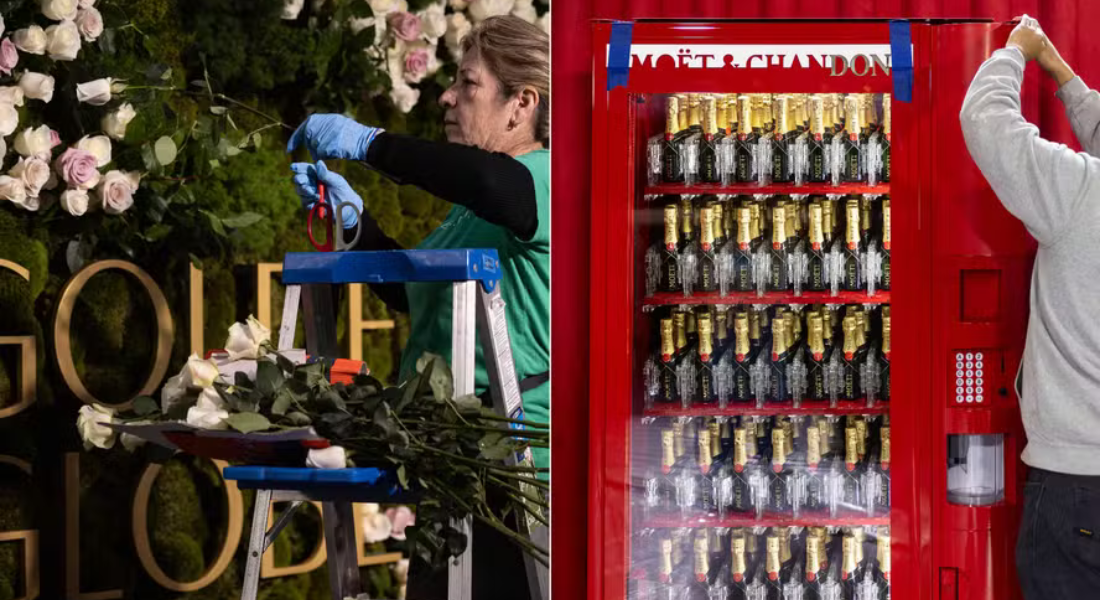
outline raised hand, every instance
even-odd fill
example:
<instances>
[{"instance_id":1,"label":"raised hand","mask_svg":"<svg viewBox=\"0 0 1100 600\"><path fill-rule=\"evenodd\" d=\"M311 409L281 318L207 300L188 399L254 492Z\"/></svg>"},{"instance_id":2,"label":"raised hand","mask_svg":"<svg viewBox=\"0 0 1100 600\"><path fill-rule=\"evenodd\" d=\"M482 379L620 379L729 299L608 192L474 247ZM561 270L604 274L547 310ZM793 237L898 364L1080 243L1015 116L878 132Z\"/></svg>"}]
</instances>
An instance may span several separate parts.
<instances>
[{"instance_id":1,"label":"raised hand","mask_svg":"<svg viewBox=\"0 0 1100 600\"><path fill-rule=\"evenodd\" d=\"M384 131L380 128L365 126L347 117L334 114L315 114L307 118L293 133L287 145L287 153L292 152L300 146L305 146L314 161L328 159L365 160L368 148L378 134Z\"/></svg>"},{"instance_id":2,"label":"raised hand","mask_svg":"<svg viewBox=\"0 0 1100 600\"><path fill-rule=\"evenodd\" d=\"M348 203L352 204L361 212L363 208L363 202L361 198L352 188L345 178L336 172L328 170L323 161L315 164L309 163L292 163L291 167L295 189L302 201L303 207L310 210L319 199L318 182L326 185L326 200L329 204ZM341 216L344 229L355 227L358 222L358 216L355 211L345 207Z\"/></svg>"}]
</instances>

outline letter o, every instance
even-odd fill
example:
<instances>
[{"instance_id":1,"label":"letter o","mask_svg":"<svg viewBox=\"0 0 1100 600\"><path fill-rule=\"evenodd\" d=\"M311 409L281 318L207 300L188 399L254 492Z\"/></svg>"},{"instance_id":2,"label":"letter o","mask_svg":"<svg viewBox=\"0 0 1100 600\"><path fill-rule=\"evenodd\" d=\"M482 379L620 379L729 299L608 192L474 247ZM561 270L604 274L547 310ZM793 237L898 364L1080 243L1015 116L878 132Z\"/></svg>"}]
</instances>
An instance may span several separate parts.
<instances>
[{"instance_id":1,"label":"letter o","mask_svg":"<svg viewBox=\"0 0 1100 600\"><path fill-rule=\"evenodd\" d=\"M72 357L70 337L72 315L76 301L84 286L92 276L106 270L119 269L136 277L148 293L155 309L158 341L153 369L150 375L135 396L151 394L159 386L167 372L174 336L174 329L170 308L160 288L147 273L135 264L120 260L105 260L91 263L80 270L67 282L60 295L54 321L54 340L57 362L63 378L70 390L82 401L87 404L100 403L123 411L132 405L133 399L117 404L102 403L94 397L81 381Z\"/></svg>"},{"instance_id":2,"label":"letter o","mask_svg":"<svg viewBox=\"0 0 1100 600\"><path fill-rule=\"evenodd\" d=\"M190 592L202 589L216 580L224 571L233 559L243 531L243 497L235 482L223 479L226 485L228 515L225 541L216 560L199 579L191 582L180 582L171 578L159 567L153 554L148 533L148 505L153 485L162 467L158 464L150 464L141 477L135 496L134 507L132 513L132 529L134 542L140 562L151 578L164 588L179 592ZM221 474L229 463L219 460L212 460Z\"/></svg>"}]
</instances>

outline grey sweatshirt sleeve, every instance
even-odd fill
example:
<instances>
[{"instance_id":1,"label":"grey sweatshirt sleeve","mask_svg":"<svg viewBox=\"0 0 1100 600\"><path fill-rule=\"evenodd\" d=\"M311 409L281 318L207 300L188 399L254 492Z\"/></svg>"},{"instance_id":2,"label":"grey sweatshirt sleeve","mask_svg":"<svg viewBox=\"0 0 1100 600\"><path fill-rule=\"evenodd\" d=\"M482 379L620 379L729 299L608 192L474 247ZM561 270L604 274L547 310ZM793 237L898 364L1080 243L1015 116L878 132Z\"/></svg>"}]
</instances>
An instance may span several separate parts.
<instances>
[{"instance_id":1,"label":"grey sweatshirt sleeve","mask_svg":"<svg viewBox=\"0 0 1100 600\"><path fill-rule=\"evenodd\" d=\"M1063 102L1074 133L1085 151L1092 156L1100 157L1100 94L1094 90L1089 89L1080 77L1075 77L1060 88L1056 94Z\"/></svg>"},{"instance_id":2,"label":"grey sweatshirt sleeve","mask_svg":"<svg viewBox=\"0 0 1100 600\"><path fill-rule=\"evenodd\" d=\"M1100 161L1040 138L1038 128L1024 120L1021 111L1020 92L1026 60L1017 48L997 50L979 69L969 89L960 114L963 135L971 156L1006 209L1022 221L1031 233L1041 244L1053 245L1072 221L1092 178L1100 178Z\"/></svg>"}]
</instances>

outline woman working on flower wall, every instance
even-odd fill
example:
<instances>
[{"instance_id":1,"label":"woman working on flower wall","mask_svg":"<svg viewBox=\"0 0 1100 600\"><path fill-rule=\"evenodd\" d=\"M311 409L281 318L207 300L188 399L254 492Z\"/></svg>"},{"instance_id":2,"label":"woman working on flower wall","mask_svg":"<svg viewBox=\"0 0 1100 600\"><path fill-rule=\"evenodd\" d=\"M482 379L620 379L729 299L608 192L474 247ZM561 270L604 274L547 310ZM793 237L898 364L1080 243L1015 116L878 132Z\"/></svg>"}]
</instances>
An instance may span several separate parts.
<instances>
[{"instance_id":1,"label":"woman working on flower wall","mask_svg":"<svg viewBox=\"0 0 1100 600\"><path fill-rule=\"evenodd\" d=\"M440 97L448 142L442 143L391 134L338 115L313 115L293 134L287 151L306 146L314 160L332 159L360 160L401 183L414 185L455 204L442 224L418 245L421 249L496 248L503 271L503 294L516 369L528 419L545 422L549 419L549 139L549 38L542 30L514 16L486 18L463 39L463 55L455 83ZM427 350L451 360L452 289L447 282L371 286L391 309L410 313L411 329L401 365L402 380L414 373L416 360ZM520 550L506 544L494 530L475 526L474 598L523 597L527 592ZM317 182L325 184L329 201L364 205L345 179L318 162L292 164L297 191L309 208L318 199ZM386 236L366 211L358 250L396 250L401 246ZM475 386L480 394L488 389L488 378L479 346ZM547 449L536 448L536 466L549 467ZM342 216L346 229L356 225L356 215L348 209ZM416 587L425 580L412 577L409 598L419 598ZM420 590L424 597L441 597L437 591Z\"/></svg>"}]
</instances>

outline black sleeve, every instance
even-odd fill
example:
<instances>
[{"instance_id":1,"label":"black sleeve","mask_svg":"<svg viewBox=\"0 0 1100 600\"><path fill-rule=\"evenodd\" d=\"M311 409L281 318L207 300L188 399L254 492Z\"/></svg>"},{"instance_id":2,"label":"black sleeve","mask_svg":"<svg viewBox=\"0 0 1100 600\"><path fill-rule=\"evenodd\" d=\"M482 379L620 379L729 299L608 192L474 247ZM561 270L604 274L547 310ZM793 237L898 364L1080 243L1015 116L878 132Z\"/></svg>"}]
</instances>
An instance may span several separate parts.
<instances>
[{"instance_id":1,"label":"black sleeve","mask_svg":"<svg viewBox=\"0 0 1100 600\"><path fill-rule=\"evenodd\" d=\"M383 232L377 222L367 211L363 211L360 220L361 231L359 240L353 249L363 251L400 250L404 249L398 243ZM389 309L399 312L408 313L410 309L404 283L378 284L371 283L368 287L386 304ZM354 229L345 230L345 236L354 235Z\"/></svg>"},{"instance_id":2,"label":"black sleeve","mask_svg":"<svg viewBox=\"0 0 1100 600\"><path fill-rule=\"evenodd\" d=\"M538 228L537 203L533 177L524 165L507 154L488 152L475 147L452 143L428 141L413 137L382 132L372 143L367 153L367 164L402 184L414 185L440 198L469 209L482 219L510 230L521 240L531 240Z\"/></svg>"}]
</instances>

